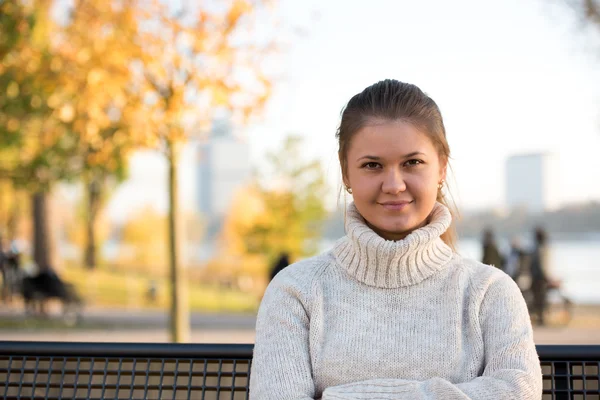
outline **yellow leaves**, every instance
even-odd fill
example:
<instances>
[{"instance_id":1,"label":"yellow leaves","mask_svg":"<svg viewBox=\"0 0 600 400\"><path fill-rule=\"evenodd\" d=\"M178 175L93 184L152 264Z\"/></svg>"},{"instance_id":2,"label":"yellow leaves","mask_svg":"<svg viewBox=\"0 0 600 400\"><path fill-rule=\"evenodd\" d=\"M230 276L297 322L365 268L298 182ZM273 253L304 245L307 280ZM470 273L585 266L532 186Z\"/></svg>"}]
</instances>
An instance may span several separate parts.
<instances>
[{"instance_id":1,"label":"yellow leaves","mask_svg":"<svg viewBox=\"0 0 600 400\"><path fill-rule=\"evenodd\" d=\"M59 119L64 122L68 123L72 121L75 115L75 111L73 106L70 104L65 104L60 108L59 115Z\"/></svg>"},{"instance_id":2,"label":"yellow leaves","mask_svg":"<svg viewBox=\"0 0 600 400\"><path fill-rule=\"evenodd\" d=\"M124 108L127 104L128 100L128 98L125 93L121 90L118 91L118 92L114 94L113 99L115 107L119 108L120 109Z\"/></svg>"},{"instance_id":3,"label":"yellow leaves","mask_svg":"<svg viewBox=\"0 0 600 400\"><path fill-rule=\"evenodd\" d=\"M151 3L157 8L152 10L157 15L152 22L153 30L145 32L144 40L147 44L144 48L143 66L148 88L153 93L147 98L153 98L152 106L163 111L156 113L156 129L162 126L175 124L185 129L184 122L197 115L195 126L202 120L210 119L213 109L225 107L233 111L234 119L239 120L239 115L248 115L254 114L263 107L270 94L269 90L254 90L255 82L260 81L257 75L261 73L261 49L251 43L252 39L245 36L247 31L242 29L252 23L247 17L254 14L261 1L255 3L248 0L228 0L226 6L219 8L212 8L200 6L194 20L184 22L176 17L171 17L167 7L159 1ZM244 69L248 70L247 74L239 73Z\"/></svg>"},{"instance_id":4,"label":"yellow leaves","mask_svg":"<svg viewBox=\"0 0 600 400\"><path fill-rule=\"evenodd\" d=\"M121 146L125 144L128 138L127 137L127 133L122 130L118 130L113 134L112 139L114 146Z\"/></svg>"},{"instance_id":5,"label":"yellow leaves","mask_svg":"<svg viewBox=\"0 0 600 400\"><path fill-rule=\"evenodd\" d=\"M19 94L19 92L20 92L18 83L14 81L11 81L8 86L7 89L6 94L8 98L12 99L16 98Z\"/></svg>"},{"instance_id":6,"label":"yellow leaves","mask_svg":"<svg viewBox=\"0 0 600 400\"><path fill-rule=\"evenodd\" d=\"M100 166L106 167L108 169L114 168L116 164L113 158L111 153L112 147L108 144L102 145L101 141L97 141L103 146L97 148L97 150L88 154L86 158L86 164L91 167Z\"/></svg>"},{"instance_id":7,"label":"yellow leaves","mask_svg":"<svg viewBox=\"0 0 600 400\"><path fill-rule=\"evenodd\" d=\"M51 71L56 72L60 72L63 66L63 62L62 61L59 57L55 56L51 59L50 66Z\"/></svg>"},{"instance_id":8,"label":"yellow leaves","mask_svg":"<svg viewBox=\"0 0 600 400\"><path fill-rule=\"evenodd\" d=\"M98 40L99 41L95 41L93 44L94 53L102 53L106 51L107 50L107 46L106 41Z\"/></svg>"},{"instance_id":9,"label":"yellow leaves","mask_svg":"<svg viewBox=\"0 0 600 400\"><path fill-rule=\"evenodd\" d=\"M210 121L215 107L228 107L236 114L255 114L264 104L270 92L254 90L255 74L260 71L260 57L242 28L250 24L247 16L254 15L263 0L227 0L224 6L194 5L195 19L188 15L174 16L167 3L161 0L125 0L121 1L83 0L74 2L68 21L61 25L54 25L51 20L36 27L37 42L30 39L31 33L26 32L22 47L2 58L2 68L9 68L19 74L3 95L10 99L17 98L25 93L32 96L30 102L31 108L44 113L42 117L33 116L14 120L9 124L13 130L31 130L37 134L36 149L52 141L47 136L42 142L40 132L52 132L54 138L61 132L67 132L82 149L94 149L94 156L87 161L92 164L110 165L110 151L125 151L138 146L155 147L165 141L184 141L190 130ZM39 8L32 7L31 15L44 20L49 2L42 1ZM252 66L249 80L238 72L248 65ZM39 126L32 127L31 119L41 119Z\"/></svg>"},{"instance_id":10,"label":"yellow leaves","mask_svg":"<svg viewBox=\"0 0 600 400\"><path fill-rule=\"evenodd\" d=\"M267 210L265 210L265 205L260 193L255 186L249 186L237 192L234 198L232 209L232 214L234 219L238 225L248 227L252 225L256 220L262 217Z\"/></svg>"},{"instance_id":11,"label":"yellow leaves","mask_svg":"<svg viewBox=\"0 0 600 400\"><path fill-rule=\"evenodd\" d=\"M96 85L102 81L104 75L104 71L100 68L98 67L94 67L96 68L93 68L88 72L87 79L88 84L92 85Z\"/></svg>"},{"instance_id":12,"label":"yellow leaves","mask_svg":"<svg viewBox=\"0 0 600 400\"><path fill-rule=\"evenodd\" d=\"M147 148L157 148L160 142L160 139L156 134L150 133L148 134L143 136L139 138L137 142L140 147Z\"/></svg>"},{"instance_id":13,"label":"yellow leaves","mask_svg":"<svg viewBox=\"0 0 600 400\"><path fill-rule=\"evenodd\" d=\"M229 104L229 100L230 96L228 92L225 87L221 86L217 86L213 91L213 101L216 106L228 106Z\"/></svg>"},{"instance_id":14,"label":"yellow leaves","mask_svg":"<svg viewBox=\"0 0 600 400\"><path fill-rule=\"evenodd\" d=\"M50 126L47 123L46 125L41 133L39 140L39 144L41 149L48 148L54 145L58 139L64 132L64 127L58 126Z\"/></svg>"},{"instance_id":15,"label":"yellow leaves","mask_svg":"<svg viewBox=\"0 0 600 400\"><path fill-rule=\"evenodd\" d=\"M48 107L49 107L53 109L58 108L61 102L60 96L56 93L54 93L48 98L47 103Z\"/></svg>"},{"instance_id":16,"label":"yellow leaves","mask_svg":"<svg viewBox=\"0 0 600 400\"><path fill-rule=\"evenodd\" d=\"M251 12L253 8L252 4L245 0L234 0L232 5L229 10L226 16L227 23L231 26L235 25L242 16Z\"/></svg>"},{"instance_id":17,"label":"yellow leaves","mask_svg":"<svg viewBox=\"0 0 600 400\"><path fill-rule=\"evenodd\" d=\"M40 96L36 94L37 95L32 96L31 101L30 103L33 108L36 109L40 108L42 104L42 100Z\"/></svg>"},{"instance_id":18,"label":"yellow leaves","mask_svg":"<svg viewBox=\"0 0 600 400\"><path fill-rule=\"evenodd\" d=\"M146 206L142 210L135 212L127 221L123 227L122 232L122 242L133 247L135 254L135 261L145 265L163 265L166 261L166 229L167 225L165 216L156 212L153 208Z\"/></svg>"},{"instance_id":19,"label":"yellow leaves","mask_svg":"<svg viewBox=\"0 0 600 400\"><path fill-rule=\"evenodd\" d=\"M8 131L11 132L15 132L19 129L20 125L20 123L18 119L14 118L9 118L7 123L6 126Z\"/></svg>"},{"instance_id":20,"label":"yellow leaves","mask_svg":"<svg viewBox=\"0 0 600 400\"><path fill-rule=\"evenodd\" d=\"M91 51L87 48L82 48L84 49L79 50L76 55L76 59L78 63L83 64L87 62L91 57Z\"/></svg>"},{"instance_id":21,"label":"yellow leaves","mask_svg":"<svg viewBox=\"0 0 600 400\"><path fill-rule=\"evenodd\" d=\"M86 125L85 132L85 134L92 145L95 147L98 145L99 139L98 135L99 131L99 129L97 125L94 121L88 121Z\"/></svg>"},{"instance_id":22,"label":"yellow leaves","mask_svg":"<svg viewBox=\"0 0 600 400\"><path fill-rule=\"evenodd\" d=\"M37 59L30 59L26 64L26 69L27 73L32 74L36 72L39 68L40 65L39 60L40 59L35 58Z\"/></svg>"},{"instance_id":23,"label":"yellow leaves","mask_svg":"<svg viewBox=\"0 0 600 400\"><path fill-rule=\"evenodd\" d=\"M222 237L222 241L226 252L233 254L244 254L246 251L244 240L245 233L249 231L252 227L264 222L265 217L268 213L265 207L264 201L260 193L255 186L248 186L241 189L235 194L223 228Z\"/></svg>"}]
</instances>

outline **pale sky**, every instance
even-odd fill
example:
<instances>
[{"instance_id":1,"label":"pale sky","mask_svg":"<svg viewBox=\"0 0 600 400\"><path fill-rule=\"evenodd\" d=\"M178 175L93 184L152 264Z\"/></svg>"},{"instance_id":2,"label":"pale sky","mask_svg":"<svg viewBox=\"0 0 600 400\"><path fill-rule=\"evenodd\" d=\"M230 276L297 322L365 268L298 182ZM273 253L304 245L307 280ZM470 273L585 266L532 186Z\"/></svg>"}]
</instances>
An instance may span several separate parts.
<instances>
[{"instance_id":1,"label":"pale sky","mask_svg":"<svg viewBox=\"0 0 600 400\"><path fill-rule=\"evenodd\" d=\"M319 157L326 168L332 188L330 201L334 201L339 181L335 136L341 109L351 96L379 80L392 78L416 84L437 102L442 112L453 157L452 164L455 177L454 193L462 209L497 207L504 204L504 162L512 154L545 151L553 152L557 161L555 184L558 198L551 201L560 204L600 199L600 78L598 53L600 45L582 32L572 16L554 0L448 0L394 1L385 0L355 1L280 0L280 11L288 25L301 26L307 33L294 39L290 49L280 57L282 78L276 85L262 120L244 129L254 163L259 166L266 152L276 148L287 134L296 133L306 137L306 158ZM116 194L109 208L110 214L117 219L148 202L164 210L167 201L165 165L161 157L146 153L133 157L131 178ZM193 154L189 148L182 163L182 201L189 206L194 202Z\"/></svg>"}]
</instances>

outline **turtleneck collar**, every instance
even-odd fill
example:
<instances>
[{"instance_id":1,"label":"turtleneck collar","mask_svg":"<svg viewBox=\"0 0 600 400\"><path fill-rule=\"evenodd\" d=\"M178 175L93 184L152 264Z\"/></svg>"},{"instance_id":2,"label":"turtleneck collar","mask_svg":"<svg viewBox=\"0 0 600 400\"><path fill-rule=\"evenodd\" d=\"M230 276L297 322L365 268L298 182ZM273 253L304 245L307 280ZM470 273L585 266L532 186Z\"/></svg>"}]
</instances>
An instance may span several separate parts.
<instances>
[{"instance_id":1,"label":"turtleneck collar","mask_svg":"<svg viewBox=\"0 0 600 400\"><path fill-rule=\"evenodd\" d=\"M346 235L335 244L333 251L338 262L353 277L364 284L381 288L395 288L417 284L432 275L446 265L452 257L453 253L452 249L443 242L440 237L448 228L451 223L451 215L447 207L440 203L436 203L428 219L428 224L412 232L403 239L398 241L392 241L382 238L367 225L353 203L348 206L346 222Z\"/></svg>"}]
</instances>

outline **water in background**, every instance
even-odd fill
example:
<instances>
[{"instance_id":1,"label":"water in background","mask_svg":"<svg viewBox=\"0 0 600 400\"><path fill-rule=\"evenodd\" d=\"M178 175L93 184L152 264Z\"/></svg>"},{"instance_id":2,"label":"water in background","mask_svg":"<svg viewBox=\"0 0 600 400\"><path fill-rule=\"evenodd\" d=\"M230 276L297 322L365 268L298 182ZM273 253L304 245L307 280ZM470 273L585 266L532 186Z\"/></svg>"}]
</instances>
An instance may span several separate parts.
<instances>
[{"instance_id":1,"label":"water in background","mask_svg":"<svg viewBox=\"0 0 600 400\"><path fill-rule=\"evenodd\" d=\"M562 292L577 303L582 304L600 304L600 238L590 238L590 240L549 240L551 259L549 269L552 276L562 281ZM461 255L465 257L481 260L482 251L480 242L475 239L463 239L459 241L458 250Z\"/></svg>"}]
</instances>

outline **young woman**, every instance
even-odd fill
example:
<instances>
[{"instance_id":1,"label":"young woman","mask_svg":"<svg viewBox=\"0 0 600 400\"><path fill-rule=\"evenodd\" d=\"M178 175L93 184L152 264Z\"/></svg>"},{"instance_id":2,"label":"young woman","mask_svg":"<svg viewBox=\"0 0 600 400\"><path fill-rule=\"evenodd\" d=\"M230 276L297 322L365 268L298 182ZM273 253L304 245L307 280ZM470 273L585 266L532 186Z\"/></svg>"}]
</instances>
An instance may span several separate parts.
<instances>
[{"instance_id":1,"label":"young woman","mask_svg":"<svg viewBox=\"0 0 600 400\"><path fill-rule=\"evenodd\" d=\"M291 265L276 276L267 289L258 313L255 348L250 381L250 398L255 400L444 399L541 399L542 377L527 308L519 289L510 277L496 268L463 258L454 251L451 213L444 200L443 190L450 152L440 111L434 101L413 85L393 80L385 80L374 84L352 98L344 109L338 133L340 166L346 190L354 196L346 215L346 233L329 252Z\"/></svg>"}]
</instances>

